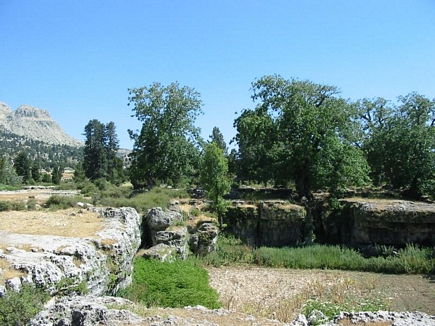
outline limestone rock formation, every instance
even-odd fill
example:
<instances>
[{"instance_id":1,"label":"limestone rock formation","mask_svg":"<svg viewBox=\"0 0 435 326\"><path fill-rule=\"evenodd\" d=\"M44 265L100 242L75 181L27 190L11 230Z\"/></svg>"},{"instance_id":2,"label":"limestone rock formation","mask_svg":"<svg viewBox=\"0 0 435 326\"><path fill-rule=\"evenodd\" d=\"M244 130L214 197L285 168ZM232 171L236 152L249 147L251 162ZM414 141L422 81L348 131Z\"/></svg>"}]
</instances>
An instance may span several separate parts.
<instances>
[{"instance_id":1,"label":"limestone rock formation","mask_svg":"<svg viewBox=\"0 0 435 326\"><path fill-rule=\"evenodd\" d=\"M5 131L34 140L38 140L47 143L59 145L79 146L83 146L82 142L67 135L60 126L50 115L49 111L40 109L27 105L22 105L14 111L4 103L0 101L0 125Z\"/></svg>"},{"instance_id":2,"label":"limestone rock formation","mask_svg":"<svg viewBox=\"0 0 435 326\"><path fill-rule=\"evenodd\" d=\"M204 255L216 250L216 244L218 237L219 230L217 226L212 223L206 222L201 224L191 236L189 242L190 247L191 251L195 253L195 254Z\"/></svg>"},{"instance_id":3,"label":"limestone rock formation","mask_svg":"<svg viewBox=\"0 0 435 326\"><path fill-rule=\"evenodd\" d=\"M267 201L257 204L240 201L235 201L233 205L229 207L224 219L224 223L227 224L227 231L239 237L248 243L254 246L265 246L280 247L293 245L302 240L304 236L306 209L302 206L290 204L280 201Z\"/></svg>"},{"instance_id":4,"label":"limestone rock formation","mask_svg":"<svg viewBox=\"0 0 435 326\"><path fill-rule=\"evenodd\" d=\"M143 319L130 311L126 309L135 305L130 301L125 299L113 297L83 296L77 296L75 297L62 297L45 310L41 312L30 321L30 326L47 326L62 325L66 326L79 325L85 326L102 325L140 325Z\"/></svg>"},{"instance_id":5,"label":"limestone rock formation","mask_svg":"<svg viewBox=\"0 0 435 326\"><path fill-rule=\"evenodd\" d=\"M404 246L411 243L427 245L435 245L435 204L420 202L414 202L403 200L379 199L355 198L341 200L344 207L340 211L324 217L322 222L325 234L339 243L355 246L359 246L372 245L376 244L381 245Z\"/></svg>"},{"instance_id":6,"label":"limestone rock formation","mask_svg":"<svg viewBox=\"0 0 435 326\"><path fill-rule=\"evenodd\" d=\"M89 291L90 294L99 295L116 293L120 288L124 288L131 283L132 265L134 257L140 245L140 215L132 208L121 208L117 209L105 208L90 208L98 211L104 222L105 228L97 233L95 237L87 238L78 238L58 236L15 234L2 234L2 240L12 244L0 253L0 258L4 259L16 269L22 271L25 275L6 281L6 287L17 290L23 282L33 283L43 287L52 294L77 293ZM14 247L14 243L25 244L31 248L38 248L38 250L27 251Z\"/></svg>"},{"instance_id":7,"label":"limestone rock formation","mask_svg":"<svg viewBox=\"0 0 435 326\"><path fill-rule=\"evenodd\" d=\"M173 204L171 210L164 210L159 207L151 209L143 219L143 237L142 242L148 249L143 256L147 258L151 258L158 259L162 261L171 261L178 257L182 259L186 259L190 249L193 253L204 254L215 250L218 234L218 229L213 223L204 223L197 228L188 227L184 226L183 217L177 205Z\"/></svg>"}]
</instances>

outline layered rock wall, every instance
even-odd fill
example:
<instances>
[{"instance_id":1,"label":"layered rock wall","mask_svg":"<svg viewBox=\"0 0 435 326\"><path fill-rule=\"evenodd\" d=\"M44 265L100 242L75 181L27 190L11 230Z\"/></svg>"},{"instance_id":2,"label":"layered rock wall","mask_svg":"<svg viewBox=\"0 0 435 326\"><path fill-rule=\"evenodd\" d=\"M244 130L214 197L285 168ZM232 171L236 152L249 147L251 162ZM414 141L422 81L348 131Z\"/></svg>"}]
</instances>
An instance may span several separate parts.
<instances>
[{"instance_id":1,"label":"layered rock wall","mask_svg":"<svg viewBox=\"0 0 435 326\"><path fill-rule=\"evenodd\" d=\"M304 207L297 205L289 204L282 201L267 201L257 204L247 204L243 202L236 202L229 207L224 219L227 229L227 231L239 237L251 245L256 246L265 246L280 247L293 245L303 240L304 235L306 211Z\"/></svg>"},{"instance_id":2,"label":"layered rock wall","mask_svg":"<svg viewBox=\"0 0 435 326\"><path fill-rule=\"evenodd\" d=\"M422 202L413 202L401 200L359 199L347 199L342 201L345 207L344 210L348 215L349 221L347 224L349 228L349 234L342 238L343 242L347 242L354 246L374 244L401 246L412 243L426 245L435 245L435 205Z\"/></svg>"}]
</instances>

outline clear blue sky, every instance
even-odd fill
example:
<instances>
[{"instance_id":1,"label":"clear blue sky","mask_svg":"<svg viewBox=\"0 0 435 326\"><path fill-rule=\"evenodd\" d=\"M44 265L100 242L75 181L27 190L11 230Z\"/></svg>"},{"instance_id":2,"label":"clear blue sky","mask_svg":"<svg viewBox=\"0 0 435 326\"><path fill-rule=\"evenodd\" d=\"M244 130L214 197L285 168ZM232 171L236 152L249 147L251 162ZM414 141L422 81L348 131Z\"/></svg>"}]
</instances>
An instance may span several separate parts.
<instances>
[{"instance_id":1,"label":"clear blue sky","mask_svg":"<svg viewBox=\"0 0 435 326\"><path fill-rule=\"evenodd\" d=\"M435 0L225 0L81 1L73 0L0 0L0 100L15 109L22 103L49 110L52 116L70 136L83 140L84 126L93 118L105 123L114 120L122 148L132 148L127 130L141 127L127 104L128 88L147 86L156 81L166 85L175 81L194 88L202 95L204 115L196 121L206 139L215 125L220 128L227 142L234 136L233 122L242 108L252 108L250 85L257 78L271 74L279 74L286 78L292 77L340 87L343 97L353 99L381 97L391 100L414 91L431 98L435 98Z\"/></svg>"}]
</instances>

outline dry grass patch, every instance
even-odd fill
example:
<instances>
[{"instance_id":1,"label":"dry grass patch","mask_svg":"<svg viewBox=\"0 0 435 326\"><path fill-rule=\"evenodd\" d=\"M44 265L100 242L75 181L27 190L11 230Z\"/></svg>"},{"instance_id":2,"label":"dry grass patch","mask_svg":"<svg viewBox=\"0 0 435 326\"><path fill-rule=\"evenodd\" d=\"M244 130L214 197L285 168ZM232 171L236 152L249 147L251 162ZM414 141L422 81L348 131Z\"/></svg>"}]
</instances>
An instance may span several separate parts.
<instances>
[{"instance_id":1,"label":"dry grass patch","mask_svg":"<svg viewBox=\"0 0 435 326\"><path fill-rule=\"evenodd\" d=\"M385 298L388 304L387 295L378 291L380 276L370 274L335 271L307 270L292 270L249 267L235 268L209 268L210 284L219 292L224 308L246 314L250 314L258 318L275 318L281 322L290 322L302 312L307 300L317 300L321 302L331 302L337 305L358 304L362 298Z\"/></svg>"},{"instance_id":2,"label":"dry grass patch","mask_svg":"<svg viewBox=\"0 0 435 326\"><path fill-rule=\"evenodd\" d=\"M0 267L1 271L0 276L0 285L4 285L6 280L17 277L25 276L26 274L23 272L19 270L14 269L12 265L5 259L4 258L0 258Z\"/></svg>"},{"instance_id":3,"label":"dry grass patch","mask_svg":"<svg viewBox=\"0 0 435 326\"><path fill-rule=\"evenodd\" d=\"M101 244L103 247L107 247L112 245L116 243L117 243L117 241L113 239L107 238L103 238L105 239L101 239Z\"/></svg>"},{"instance_id":4,"label":"dry grass patch","mask_svg":"<svg viewBox=\"0 0 435 326\"><path fill-rule=\"evenodd\" d=\"M54 212L42 211L14 211L0 212L0 230L10 233L38 235L53 235L69 237L95 237L96 232L101 231L104 226L104 219L100 218L97 212L82 211L80 214L78 209L70 208L72 209L62 210Z\"/></svg>"}]
</instances>

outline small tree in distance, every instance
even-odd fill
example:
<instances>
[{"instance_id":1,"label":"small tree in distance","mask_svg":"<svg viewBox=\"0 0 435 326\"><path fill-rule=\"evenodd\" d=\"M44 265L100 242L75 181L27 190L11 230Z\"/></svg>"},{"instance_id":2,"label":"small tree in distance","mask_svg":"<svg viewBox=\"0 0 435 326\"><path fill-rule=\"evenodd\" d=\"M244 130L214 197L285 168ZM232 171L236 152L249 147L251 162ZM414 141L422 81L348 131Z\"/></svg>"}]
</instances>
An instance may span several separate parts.
<instances>
[{"instance_id":1,"label":"small tree in distance","mask_svg":"<svg viewBox=\"0 0 435 326\"><path fill-rule=\"evenodd\" d=\"M211 205L218 215L220 219L220 225L222 228L223 224L222 219L227 207L223 197L230 189L230 180L228 176L228 162L222 150L217 143L211 142L206 145L201 167L200 176L200 185L206 190L208 199L212 201Z\"/></svg>"}]
</instances>

